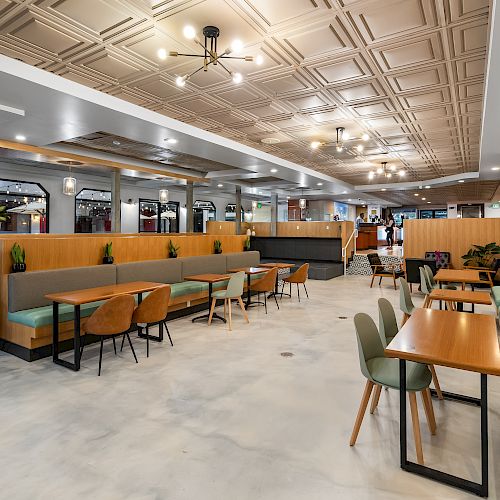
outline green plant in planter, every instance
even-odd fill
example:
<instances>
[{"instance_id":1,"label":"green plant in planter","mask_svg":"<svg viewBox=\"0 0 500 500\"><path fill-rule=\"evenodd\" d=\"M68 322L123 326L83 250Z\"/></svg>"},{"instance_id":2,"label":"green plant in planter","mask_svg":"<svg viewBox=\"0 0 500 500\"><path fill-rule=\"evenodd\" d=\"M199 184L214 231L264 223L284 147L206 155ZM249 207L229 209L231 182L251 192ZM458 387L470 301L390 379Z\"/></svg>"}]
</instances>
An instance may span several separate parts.
<instances>
[{"instance_id":1,"label":"green plant in planter","mask_svg":"<svg viewBox=\"0 0 500 500\"><path fill-rule=\"evenodd\" d=\"M180 246L175 246L171 239L169 240L168 249L168 254L170 258L175 258L177 257Z\"/></svg>"},{"instance_id":2,"label":"green plant in planter","mask_svg":"<svg viewBox=\"0 0 500 500\"><path fill-rule=\"evenodd\" d=\"M114 262L114 258L112 254L112 242L108 242L110 243L106 243L104 247L104 251L103 264L111 264Z\"/></svg>"},{"instance_id":3,"label":"green plant in planter","mask_svg":"<svg viewBox=\"0 0 500 500\"><path fill-rule=\"evenodd\" d=\"M221 241L217 239L217 240L214 241L214 253L217 254L221 254L222 252L222 245Z\"/></svg>"},{"instance_id":4,"label":"green plant in planter","mask_svg":"<svg viewBox=\"0 0 500 500\"><path fill-rule=\"evenodd\" d=\"M245 251L249 251L251 247L251 243L250 236L248 236L244 242L244 249Z\"/></svg>"},{"instance_id":5,"label":"green plant in planter","mask_svg":"<svg viewBox=\"0 0 500 500\"><path fill-rule=\"evenodd\" d=\"M7 209L7 207L5 206L0 206L0 222L5 222L9 219L9 215L6 213Z\"/></svg>"},{"instance_id":6,"label":"green plant in planter","mask_svg":"<svg viewBox=\"0 0 500 500\"><path fill-rule=\"evenodd\" d=\"M480 267L484 267L488 268L492 267L495 260L495 256L500 254L500 247L495 241L484 246L476 245L469 249L468 253L462 256L462 258L464 261L464 266Z\"/></svg>"},{"instance_id":7,"label":"green plant in planter","mask_svg":"<svg viewBox=\"0 0 500 500\"><path fill-rule=\"evenodd\" d=\"M15 272L24 272L26 269L26 258L25 251L16 241L11 249L11 254L13 262L12 271Z\"/></svg>"}]
</instances>

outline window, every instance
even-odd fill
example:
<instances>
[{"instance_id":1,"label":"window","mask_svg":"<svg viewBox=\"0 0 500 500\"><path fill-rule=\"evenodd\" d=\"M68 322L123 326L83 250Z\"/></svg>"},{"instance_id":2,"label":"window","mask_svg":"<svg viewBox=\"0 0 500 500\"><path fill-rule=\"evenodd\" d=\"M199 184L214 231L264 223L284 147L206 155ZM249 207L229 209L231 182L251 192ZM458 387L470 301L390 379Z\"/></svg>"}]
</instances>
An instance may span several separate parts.
<instances>
[{"instance_id":1,"label":"window","mask_svg":"<svg viewBox=\"0 0 500 500\"><path fill-rule=\"evenodd\" d=\"M202 233L206 232L206 222L216 220L216 208L214 204L210 201L196 200L193 205L194 228L194 232L198 232Z\"/></svg>"},{"instance_id":2,"label":"window","mask_svg":"<svg viewBox=\"0 0 500 500\"><path fill-rule=\"evenodd\" d=\"M49 230L49 194L40 184L6 179L0 179L0 233L47 233Z\"/></svg>"},{"instance_id":3,"label":"window","mask_svg":"<svg viewBox=\"0 0 500 500\"><path fill-rule=\"evenodd\" d=\"M412 219L416 219L417 217L417 210L415 209L409 208L407 209L394 209L393 208L392 213L394 217L396 225L401 225L403 222L403 216L405 220Z\"/></svg>"},{"instance_id":4,"label":"window","mask_svg":"<svg viewBox=\"0 0 500 500\"><path fill-rule=\"evenodd\" d=\"M235 221L236 219L236 204L228 204L227 206L226 204L225 216L225 220L228 221ZM244 222L245 212L242 206L241 208L241 222Z\"/></svg>"},{"instance_id":5,"label":"window","mask_svg":"<svg viewBox=\"0 0 500 500\"><path fill-rule=\"evenodd\" d=\"M420 212L419 219L447 218L447 209L438 209L436 210L420 210Z\"/></svg>"},{"instance_id":6,"label":"window","mask_svg":"<svg viewBox=\"0 0 500 500\"><path fill-rule=\"evenodd\" d=\"M153 200L139 199L139 232L166 233L179 233L179 203L177 202L160 203L159 201Z\"/></svg>"},{"instance_id":7,"label":"window","mask_svg":"<svg viewBox=\"0 0 500 500\"><path fill-rule=\"evenodd\" d=\"M111 192L107 191L87 189L82 189L77 195L75 199L75 233L102 233L111 232Z\"/></svg>"}]
</instances>

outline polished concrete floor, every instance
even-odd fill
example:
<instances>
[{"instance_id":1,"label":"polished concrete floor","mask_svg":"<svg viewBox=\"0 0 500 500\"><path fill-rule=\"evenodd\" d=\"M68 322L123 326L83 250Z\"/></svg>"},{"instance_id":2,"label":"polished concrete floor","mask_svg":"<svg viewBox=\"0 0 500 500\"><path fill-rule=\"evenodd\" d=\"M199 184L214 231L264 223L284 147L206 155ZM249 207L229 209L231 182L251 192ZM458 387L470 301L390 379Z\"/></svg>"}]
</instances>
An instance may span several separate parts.
<instances>
[{"instance_id":1,"label":"polished concrete floor","mask_svg":"<svg viewBox=\"0 0 500 500\"><path fill-rule=\"evenodd\" d=\"M377 298L383 295L398 305L398 294L387 284L370 290L368 277L352 276L308 283L310 299L283 299L280 311L271 302L267 317L262 308L251 308L249 326L236 310L231 334L222 324L192 324L188 317L169 322L175 346L152 344L150 359L145 358L145 341L135 340L140 363L136 365L128 349L115 358L110 342L106 349L102 376L97 378L98 348L86 348L81 372L73 373L46 360L30 363L0 353L0 499L67 499L276 500L469 498L473 496L401 471L399 464L398 392L383 391L378 410L365 418L356 446L350 449L348 441L365 382L360 372L352 317L361 310L375 317ZM479 480L479 409L461 404L434 401L439 434L431 438L419 408L426 464ZM490 498L500 498L500 378L490 377ZM443 389L478 395L480 376L437 367ZM481 308L477 311L493 314L493 308ZM415 293L415 302L423 300Z\"/></svg>"}]
</instances>

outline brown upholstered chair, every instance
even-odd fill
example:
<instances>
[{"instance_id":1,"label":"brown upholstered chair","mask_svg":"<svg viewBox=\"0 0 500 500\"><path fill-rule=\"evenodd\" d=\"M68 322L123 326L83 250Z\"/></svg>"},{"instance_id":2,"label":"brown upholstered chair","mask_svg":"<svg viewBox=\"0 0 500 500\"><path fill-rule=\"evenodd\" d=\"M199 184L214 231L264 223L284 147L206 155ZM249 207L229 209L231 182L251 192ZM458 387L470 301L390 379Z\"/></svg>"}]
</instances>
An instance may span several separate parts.
<instances>
[{"instance_id":1,"label":"brown upholstered chair","mask_svg":"<svg viewBox=\"0 0 500 500\"><path fill-rule=\"evenodd\" d=\"M120 295L110 299L100 306L88 319L83 330L87 334L91 334L100 337L100 351L98 376L100 376L101 370L103 347L104 338L112 338L115 354L116 356L116 346L115 337L122 334L127 337L130 346L136 362L138 362L128 331L130 327L135 305L134 297L130 295ZM82 357L85 341L85 337L83 337L80 353L80 358Z\"/></svg>"},{"instance_id":2,"label":"brown upholstered chair","mask_svg":"<svg viewBox=\"0 0 500 500\"><path fill-rule=\"evenodd\" d=\"M132 318L132 323L137 325L140 328L145 328L146 332L147 348L147 357L149 357L149 342L150 338L160 342L163 341L163 326L165 328L171 344L173 347L173 344L166 321L171 293L171 289L170 285L165 285L152 291L137 307L134 312ZM151 337L149 334L149 327L158 324L159 328L159 337ZM122 339L122 347L123 349L124 338Z\"/></svg>"},{"instance_id":3,"label":"brown upholstered chair","mask_svg":"<svg viewBox=\"0 0 500 500\"><path fill-rule=\"evenodd\" d=\"M309 264L305 263L297 269L294 273L289 276L284 278L282 288L282 295L284 289L285 283L290 283L290 295L291 297L292 283L297 284L297 289L298 299L300 303L299 284L303 284L306 294L309 299L307 289L305 283L308 277Z\"/></svg>"},{"instance_id":4,"label":"brown upholstered chair","mask_svg":"<svg viewBox=\"0 0 500 500\"><path fill-rule=\"evenodd\" d=\"M251 291L255 291L258 292L258 301L260 297L260 293L264 292L264 302L266 314L267 314L267 293L275 292L276 281L278 272L278 268L272 268L261 278L251 283L250 287ZM279 311L279 307L275 293L272 293L276 303L278 309Z\"/></svg>"},{"instance_id":5,"label":"brown upholstered chair","mask_svg":"<svg viewBox=\"0 0 500 500\"><path fill-rule=\"evenodd\" d=\"M380 277L379 282L379 287L383 277L388 277L392 278L393 282L394 289L397 289L396 283L396 279L406 276L405 275L404 271L396 271L396 267L400 267L400 264L393 263L395 264L383 264L380 259L379 255L376 253L371 253L367 255L372 271L372 278L370 288L372 288L375 277Z\"/></svg>"}]
</instances>

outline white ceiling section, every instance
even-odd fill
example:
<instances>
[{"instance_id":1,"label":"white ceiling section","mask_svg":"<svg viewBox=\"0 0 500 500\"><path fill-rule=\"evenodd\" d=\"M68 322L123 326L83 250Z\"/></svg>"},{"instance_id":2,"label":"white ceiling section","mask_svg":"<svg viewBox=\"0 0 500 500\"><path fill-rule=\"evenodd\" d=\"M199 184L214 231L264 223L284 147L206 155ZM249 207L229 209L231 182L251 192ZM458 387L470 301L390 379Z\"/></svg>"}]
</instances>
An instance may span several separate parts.
<instances>
[{"instance_id":1,"label":"white ceiling section","mask_svg":"<svg viewBox=\"0 0 500 500\"><path fill-rule=\"evenodd\" d=\"M223 164L219 170L228 182L241 183L251 192L260 188L244 184L262 177L264 190L286 193L286 187L270 181L269 176L312 188L323 181L320 192L340 199L357 196L391 200L390 190L411 190L420 183L429 183L436 198L442 194L459 200L468 194L462 185L450 185L450 179L465 179L480 199L488 200L497 189L500 174L482 163L498 162L497 115L484 124L480 172L479 153L491 6L487 0L39 0L0 0L0 53L55 74L34 72L16 61L0 58L0 105L26 110L26 117L0 121L0 137L11 140L15 125L23 126L22 133L35 139L27 141L45 145L102 132L162 148L167 134L179 141L168 149ZM263 65L240 61L227 61L227 67L244 75L243 83L237 85L218 67L197 73L182 89L175 85L175 78L197 68L200 60L180 57L159 60L158 49L200 53L200 49L181 34L186 23L200 28L215 24L221 29L219 48L223 50L237 37L246 45L242 55L263 56ZM387 197L375 178L368 188L368 172L377 168L382 160L408 172L402 183L387 185ZM341 154L335 150L335 129L342 125L353 138L369 133L362 154L353 148L362 141L352 140ZM499 99L500 68L490 69L490 79L496 79L496 88L488 86L488 97ZM281 140L277 145L265 145L260 140L271 137ZM315 151L309 147L311 140L324 143ZM231 177L226 166L243 170ZM492 53L500 43L493 34ZM211 173L211 182L217 183L217 176ZM77 84L105 93L99 94Z\"/></svg>"}]
</instances>

